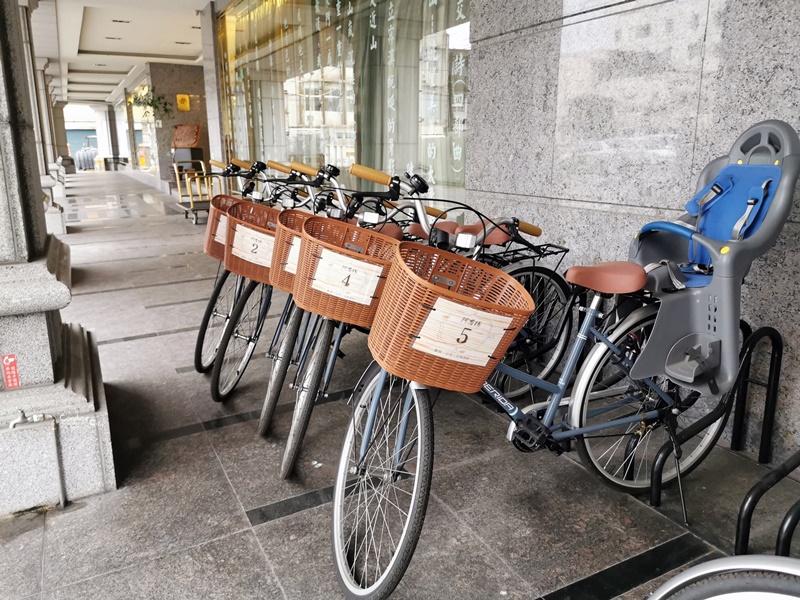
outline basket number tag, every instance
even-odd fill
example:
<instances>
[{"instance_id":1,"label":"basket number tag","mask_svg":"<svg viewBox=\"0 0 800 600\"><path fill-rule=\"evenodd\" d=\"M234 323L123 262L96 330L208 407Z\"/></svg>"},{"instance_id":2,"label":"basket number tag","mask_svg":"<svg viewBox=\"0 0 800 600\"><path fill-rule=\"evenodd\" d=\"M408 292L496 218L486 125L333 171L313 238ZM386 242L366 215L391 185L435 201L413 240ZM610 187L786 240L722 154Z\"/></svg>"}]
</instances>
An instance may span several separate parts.
<instances>
[{"instance_id":1,"label":"basket number tag","mask_svg":"<svg viewBox=\"0 0 800 600\"><path fill-rule=\"evenodd\" d=\"M477 366L485 366L501 341L513 318L476 309L456 303L441 297L436 300L434 307L423 324L416 339L412 345L413 349L445 359Z\"/></svg>"},{"instance_id":2,"label":"basket number tag","mask_svg":"<svg viewBox=\"0 0 800 600\"><path fill-rule=\"evenodd\" d=\"M224 245L226 244L227 231L228 227L228 219L227 215L222 214L219 218L216 230L215 229L214 238L215 242Z\"/></svg>"},{"instance_id":3,"label":"basket number tag","mask_svg":"<svg viewBox=\"0 0 800 600\"><path fill-rule=\"evenodd\" d=\"M274 241L274 237L242 226L237 223L232 248L232 254L248 262L271 268Z\"/></svg>"},{"instance_id":4,"label":"basket number tag","mask_svg":"<svg viewBox=\"0 0 800 600\"><path fill-rule=\"evenodd\" d=\"M299 237L293 236L290 249L284 268L285 271L294 275L297 273L298 263L300 254L301 238Z\"/></svg>"},{"instance_id":5,"label":"basket number tag","mask_svg":"<svg viewBox=\"0 0 800 600\"><path fill-rule=\"evenodd\" d=\"M322 249L320 259L317 265L311 287L321 292L363 305L370 305L383 271L382 267L336 253L326 249Z\"/></svg>"}]
</instances>

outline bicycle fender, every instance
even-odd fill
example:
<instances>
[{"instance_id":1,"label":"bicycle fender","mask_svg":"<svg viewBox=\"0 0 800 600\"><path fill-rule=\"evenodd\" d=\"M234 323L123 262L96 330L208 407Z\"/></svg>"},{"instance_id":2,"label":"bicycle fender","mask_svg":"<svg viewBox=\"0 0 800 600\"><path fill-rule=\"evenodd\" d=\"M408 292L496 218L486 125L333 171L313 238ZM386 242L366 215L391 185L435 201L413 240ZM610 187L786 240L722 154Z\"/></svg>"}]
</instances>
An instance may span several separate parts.
<instances>
[{"instance_id":1,"label":"bicycle fender","mask_svg":"<svg viewBox=\"0 0 800 600\"><path fill-rule=\"evenodd\" d=\"M571 397L581 397L585 392L589 384L588 375L592 371L594 366L601 358L606 346L601 342L597 342L590 352L577 374ZM616 343L621 332L626 330L628 326L640 320L658 314L658 304L647 304L633 311L615 326L607 337L612 343ZM567 420L571 428L579 428L579 413L575 409L576 403L572 400L569 405Z\"/></svg>"}]
</instances>

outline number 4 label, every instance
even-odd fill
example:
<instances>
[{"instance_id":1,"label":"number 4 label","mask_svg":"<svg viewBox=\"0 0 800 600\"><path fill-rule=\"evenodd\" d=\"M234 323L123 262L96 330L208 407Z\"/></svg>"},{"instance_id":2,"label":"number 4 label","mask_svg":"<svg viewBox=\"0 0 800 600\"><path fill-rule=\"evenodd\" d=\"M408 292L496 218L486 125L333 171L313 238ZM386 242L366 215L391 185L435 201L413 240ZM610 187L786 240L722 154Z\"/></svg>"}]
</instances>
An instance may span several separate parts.
<instances>
[{"instance_id":1,"label":"number 4 label","mask_svg":"<svg viewBox=\"0 0 800 600\"><path fill-rule=\"evenodd\" d=\"M378 284L383 272L382 266L368 263L364 261L348 257L326 249L322 249L320 258L315 271L312 288L327 294L339 297L343 299L365 305L371 304Z\"/></svg>"}]
</instances>

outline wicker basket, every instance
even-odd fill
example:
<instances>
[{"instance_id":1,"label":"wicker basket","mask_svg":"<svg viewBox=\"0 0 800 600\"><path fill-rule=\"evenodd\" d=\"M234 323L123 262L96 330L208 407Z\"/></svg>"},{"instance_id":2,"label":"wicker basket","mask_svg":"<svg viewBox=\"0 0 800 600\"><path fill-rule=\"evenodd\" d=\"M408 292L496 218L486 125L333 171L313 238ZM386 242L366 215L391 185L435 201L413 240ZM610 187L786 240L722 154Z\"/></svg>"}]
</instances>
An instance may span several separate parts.
<instances>
[{"instance_id":1,"label":"wicker basket","mask_svg":"<svg viewBox=\"0 0 800 600\"><path fill-rule=\"evenodd\" d=\"M273 260L270 272L270 282L272 286L283 291L291 293L293 289L295 275L297 271L300 253L301 235L304 222L313 215L311 213L299 210L283 210L278 217L278 227L275 239L275 246L273 252Z\"/></svg>"},{"instance_id":2,"label":"wicker basket","mask_svg":"<svg viewBox=\"0 0 800 600\"><path fill-rule=\"evenodd\" d=\"M224 260L225 268L231 272L261 283L268 283L278 219L280 211L261 204L242 202L231 207L228 211L228 230Z\"/></svg>"},{"instance_id":3,"label":"wicker basket","mask_svg":"<svg viewBox=\"0 0 800 600\"><path fill-rule=\"evenodd\" d=\"M468 393L477 392L496 366L523 325L534 310L534 304L528 292L508 274L479 262L431 246L402 241L398 248L368 340L368 345L375 360L392 374L433 387Z\"/></svg>"},{"instance_id":4,"label":"wicker basket","mask_svg":"<svg viewBox=\"0 0 800 600\"><path fill-rule=\"evenodd\" d=\"M227 212L229 208L238 202L242 202L241 198L237 198L225 195L217 195L212 200L210 206L204 245L204 252L210 256L220 261L224 260L227 231Z\"/></svg>"},{"instance_id":5,"label":"wicker basket","mask_svg":"<svg viewBox=\"0 0 800 600\"><path fill-rule=\"evenodd\" d=\"M360 228L355 225L323 217L310 217L303 223L301 252L293 290L295 303L303 309L339 321L365 327L371 326L383 289L390 264L395 254L396 240L371 230Z\"/></svg>"}]
</instances>

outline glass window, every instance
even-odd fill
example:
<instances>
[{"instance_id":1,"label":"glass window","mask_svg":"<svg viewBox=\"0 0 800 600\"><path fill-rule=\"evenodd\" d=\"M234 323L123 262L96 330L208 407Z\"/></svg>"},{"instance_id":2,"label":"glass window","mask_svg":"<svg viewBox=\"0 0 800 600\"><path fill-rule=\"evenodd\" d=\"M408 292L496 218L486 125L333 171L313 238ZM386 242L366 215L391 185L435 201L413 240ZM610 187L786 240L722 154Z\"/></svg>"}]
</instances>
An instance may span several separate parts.
<instances>
[{"instance_id":1,"label":"glass window","mask_svg":"<svg viewBox=\"0 0 800 600\"><path fill-rule=\"evenodd\" d=\"M247 160L299 161L316 167L330 162L345 171L353 161L391 173L416 172L427 178L436 195L456 199L464 185L464 142L466 130L469 46L469 0L240 0L231 4L219 17L219 42L223 65L224 132L229 156Z\"/></svg>"}]
</instances>

